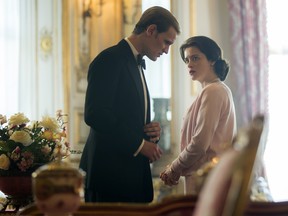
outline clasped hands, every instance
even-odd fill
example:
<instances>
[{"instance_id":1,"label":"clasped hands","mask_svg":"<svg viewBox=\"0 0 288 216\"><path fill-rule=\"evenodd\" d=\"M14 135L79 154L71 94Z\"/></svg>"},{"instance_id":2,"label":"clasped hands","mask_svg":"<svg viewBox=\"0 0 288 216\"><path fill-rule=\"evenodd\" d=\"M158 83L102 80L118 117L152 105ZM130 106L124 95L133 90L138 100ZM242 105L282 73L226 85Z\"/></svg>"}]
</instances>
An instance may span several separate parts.
<instances>
[{"instance_id":1,"label":"clasped hands","mask_svg":"<svg viewBox=\"0 0 288 216\"><path fill-rule=\"evenodd\" d=\"M160 123L158 122L152 122L150 123L145 125L144 127L144 131L146 134L146 135L150 137L150 139L144 141L144 144L140 152L148 158L150 162L151 163L155 161L160 159L162 155L163 151L161 149L156 143L160 138L161 130Z\"/></svg>"},{"instance_id":2,"label":"clasped hands","mask_svg":"<svg viewBox=\"0 0 288 216\"><path fill-rule=\"evenodd\" d=\"M160 173L160 179L166 184L164 185L174 186L172 185L177 185L179 182L180 174L175 172L171 167L171 165L168 165L164 171Z\"/></svg>"}]
</instances>

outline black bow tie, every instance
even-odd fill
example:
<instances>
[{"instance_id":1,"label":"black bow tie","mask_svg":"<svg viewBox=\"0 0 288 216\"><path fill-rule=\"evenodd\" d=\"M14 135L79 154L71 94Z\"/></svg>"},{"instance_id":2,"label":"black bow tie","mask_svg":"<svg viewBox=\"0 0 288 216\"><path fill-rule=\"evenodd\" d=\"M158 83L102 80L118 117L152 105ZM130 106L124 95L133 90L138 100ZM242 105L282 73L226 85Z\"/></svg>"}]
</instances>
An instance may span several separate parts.
<instances>
[{"instance_id":1,"label":"black bow tie","mask_svg":"<svg viewBox=\"0 0 288 216\"><path fill-rule=\"evenodd\" d=\"M145 61L142 57L141 55L137 55L137 64L141 66L144 70L146 70L146 66Z\"/></svg>"}]
</instances>

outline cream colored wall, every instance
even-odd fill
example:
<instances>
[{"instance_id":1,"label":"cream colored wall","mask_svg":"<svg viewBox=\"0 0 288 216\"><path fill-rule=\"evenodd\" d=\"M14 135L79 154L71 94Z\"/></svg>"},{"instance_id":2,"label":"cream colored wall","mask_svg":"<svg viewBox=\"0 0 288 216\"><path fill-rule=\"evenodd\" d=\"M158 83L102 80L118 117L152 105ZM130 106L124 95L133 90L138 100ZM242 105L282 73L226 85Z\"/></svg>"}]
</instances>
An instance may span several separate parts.
<instances>
[{"instance_id":1,"label":"cream colored wall","mask_svg":"<svg viewBox=\"0 0 288 216\"><path fill-rule=\"evenodd\" d=\"M213 1L209 0L195 0L195 10L196 14L195 19L195 35L204 35L212 38L219 44L223 51L223 57L231 63L232 59L231 51L230 38L229 21L228 4L228 0ZM233 76L234 71L233 70L233 65L231 64L230 71L228 76L225 82L229 85L233 92L234 91Z\"/></svg>"},{"instance_id":2,"label":"cream colored wall","mask_svg":"<svg viewBox=\"0 0 288 216\"><path fill-rule=\"evenodd\" d=\"M209 36L216 40L223 49L226 56L229 56L230 52L230 48L229 43L230 40L229 27L228 0L215 1L205 0L196 0L195 3L196 18L195 23L196 24L195 29L195 34L200 35L204 35Z\"/></svg>"}]
</instances>

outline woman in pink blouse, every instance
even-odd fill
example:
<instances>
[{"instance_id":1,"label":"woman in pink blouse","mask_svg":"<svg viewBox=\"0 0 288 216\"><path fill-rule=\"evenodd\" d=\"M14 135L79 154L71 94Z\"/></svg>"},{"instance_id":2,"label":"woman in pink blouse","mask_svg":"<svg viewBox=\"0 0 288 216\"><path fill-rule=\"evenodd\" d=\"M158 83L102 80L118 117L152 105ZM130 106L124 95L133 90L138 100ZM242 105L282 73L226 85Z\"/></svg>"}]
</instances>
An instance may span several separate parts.
<instances>
[{"instance_id":1,"label":"woman in pink blouse","mask_svg":"<svg viewBox=\"0 0 288 216\"><path fill-rule=\"evenodd\" d=\"M180 48L180 54L187 67L190 76L192 80L196 80L200 82L202 86L202 90L197 97L188 110L184 118L181 133L181 152L177 158L159 175L166 185L176 185L181 175L185 177L185 190L186 194L192 193L194 188L192 173L201 167L205 162L210 161L213 157L218 155L224 151L223 145L231 143L236 131L236 121L234 104L231 91L228 86L223 83L229 71L229 66L225 59L222 59L222 53L221 49L216 42L209 38L204 36L197 36L187 39Z\"/></svg>"}]
</instances>

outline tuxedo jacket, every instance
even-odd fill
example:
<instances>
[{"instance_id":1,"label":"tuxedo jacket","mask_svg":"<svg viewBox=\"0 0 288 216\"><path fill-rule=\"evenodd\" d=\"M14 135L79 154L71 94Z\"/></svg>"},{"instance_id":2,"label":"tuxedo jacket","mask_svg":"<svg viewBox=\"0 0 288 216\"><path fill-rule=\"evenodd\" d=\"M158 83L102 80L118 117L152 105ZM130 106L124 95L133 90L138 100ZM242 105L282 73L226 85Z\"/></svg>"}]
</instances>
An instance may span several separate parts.
<instances>
[{"instance_id":1,"label":"tuxedo jacket","mask_svg":"<svg viewBox=\"0 0 288 216\"><path fill-rule=\"evenodd\" d=\"M88 72L88 84L85 101L85 111L84 116L86 124L90 127L90 132L81 157L80 166L86 173L86 178L85 189L92 190L101 193L113 194L127 196L138 202L150 202L153 198L153 189L149 159L139 153L135 158L133 155L141 144L142 140L146 138L143 129L145 122L145 111L144 92L139 69L131 49L127 42L123 39L118 44L103 51L91 62ZM150 109L148 88L146 86L148 98L148 106L146 123L150 123Z\"/></svg>"}]
</instances>

